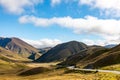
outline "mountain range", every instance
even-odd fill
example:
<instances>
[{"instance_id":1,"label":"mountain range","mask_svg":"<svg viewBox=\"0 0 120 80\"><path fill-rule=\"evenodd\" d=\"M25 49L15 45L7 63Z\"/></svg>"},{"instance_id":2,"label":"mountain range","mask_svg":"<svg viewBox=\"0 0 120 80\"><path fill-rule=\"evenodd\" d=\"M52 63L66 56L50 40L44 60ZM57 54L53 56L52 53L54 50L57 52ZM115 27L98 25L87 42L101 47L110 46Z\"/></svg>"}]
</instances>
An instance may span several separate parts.
<instances>
[{"instance_id":1,"label":"mountain range","mask_svg":"<svg viewBox=\"0 0 120 80\"><path fill-rule=\"evenodd\" d=\"M59 65L63 65L68 66L69 64L69 66L71 65L75 65L79 67L86 68L98 68L102 67L116 64L120 64L120 45L117 46L110 49L102 47L92 47L92 46L90 47L86 50L82 51L79 53L71 56L66 59L66 60L59 64Z\"/></svg>"},{"instance_id":2,"label":"mountain range","mask_svg":"<svg viewBox=\"0 0 120 80\"><path fill-rule=\"evenodd\" d=\"M70 41L70 42L63 43L58 45L54 47L44 54L39 58L35 61L40 62L54 62L58 61L62 62L57 65L68 66L69 66L73 65L84 68L97 68L111 65L115 64L119 64L120 62L120 45L117 46L112 48L107 48L100 46L95 45L93 46L89 46L81 42L74 41Z\"/></svg>"},{"instance_id":3,"label":"mountain range","mask_svg":"<svg viewBox=\"0 0 120 80\"><path fill-rule=\"evenodd\" d=\"M67 66L71 66L72 65L77 66L83 68L97 68L111 65L116 64L120 64L120 45L118 45L112 48L104 47L95 45L93 46L89 46L81 42L76 41L72 41L56 45L55 47L51 48L49 48L37 49L25 42L18 38L12 37L14 38L6 38L0 37L0 62L13 61L19 61L31 59L35 61L33 62L61 62L57 65ZM45 52L42 54L38 52L43 52L41 51Z\"/></svg>"}]
</instances>

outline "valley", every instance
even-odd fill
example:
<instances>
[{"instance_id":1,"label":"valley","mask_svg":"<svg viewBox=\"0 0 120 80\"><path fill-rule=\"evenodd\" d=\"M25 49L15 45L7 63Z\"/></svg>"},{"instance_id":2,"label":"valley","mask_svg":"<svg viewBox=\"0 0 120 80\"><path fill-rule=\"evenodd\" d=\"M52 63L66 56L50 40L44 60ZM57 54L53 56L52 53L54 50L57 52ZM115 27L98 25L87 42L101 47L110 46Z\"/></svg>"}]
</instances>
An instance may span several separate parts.
<instances>
[{"instance_id":1,"label":"valley","mask_svg":"<svg viewBox=\"0 0 120 80\"><path fill-rule=\"evenodd\" d=\"M26 43L21 40L17 38L14 38L17 40L12 44L7 42L6 45L10 44L9 45L12 47L6 47L2 46L4 42L7 40L2 38L1 42L0 53L0 80L89 80L102 80L106 79L111 80L119 80L120 78L120 74L119 76L120 70L120 59L119 53L120 49L120 45L118 45L112 48L107 48L100 46L89 46L81 42L76 41L72 41L64 43L62 43L46 51L46 53L42 54L43 53L39 53L39 50ZM30 55L27 58L25 54L26 51L29 51L26 53ZM22 50L24 51L19 53L18 52L19 49ZM38 52L34 53L33 53L33 49ZM67 68L71 66L75 67L73 68ZM22 44L20 42L24 43L24 45ZM38 56L36 58L36 55L40 55ZM19 46L18 43L19 43L21 44ZM15 49L14 47L15 44Z\"/></svg>"},{"instance_id":2,"label":"valley","mask_svg":"<svg viewBox=\"0 0 120 80\"><path fill-rule=\"evenodd\" d=\"M51 65L47 65L47 63L28 63L27 69L24 65L24 68L22 70L20 69L17 70L17 66L16 68L14 67L15 68L10 70L10 71L8 70L6 71L10 73L0 74L0 80L102 80L106 79L111 80L119 80L120 76L119 74L110 73L108 72L109 73L103 72L96 72L98 73L90 72L86 72L74 70L69 70L66 68L55 69L55 67L54 68L53 66L55 66L55 64L56 63L48 63L49 64ZM33 74L30 74L30 72L26 73L22 75L17 75L21 72L28 71L26 70L30 70L33 69L33 73L32 71ZM35 71L39 73L34 74ZM31 64L34 65L35 66L30 66ZM37 71L35 70L37 67ZM19 67L21 67L20 65ZM43 70L44 68L44 72ZM14 71L11 71L12 70ZM52 67L51 66L52 65Z\"/></svg>"}]
</instances>

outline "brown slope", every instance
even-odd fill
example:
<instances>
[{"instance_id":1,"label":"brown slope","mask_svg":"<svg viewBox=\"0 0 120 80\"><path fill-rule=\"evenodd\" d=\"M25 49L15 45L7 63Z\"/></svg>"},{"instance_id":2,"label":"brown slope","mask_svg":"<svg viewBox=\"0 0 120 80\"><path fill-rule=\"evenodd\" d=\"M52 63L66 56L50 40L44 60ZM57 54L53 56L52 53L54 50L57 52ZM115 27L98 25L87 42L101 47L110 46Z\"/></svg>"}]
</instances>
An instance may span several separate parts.
<instances>
[{"instance_id":1,"label":"brown slope","mask_svg":"<svg viewBox=\"0 0 120 80\"><path fill-rule=\"evenodd\" d=\"M74 54L78 53L82 50L83 50L87 49L87 45L86 45L83 43L75 41L71 41L66 43L60 44L51 49L46 53L42 55L39 59L35 60L38 62L47 62L58 61L62 61L66 59L68 57Z\"/></svg>"},{"instance_id":2,"label":"brown slope","mask_svg":"<svg viewBox=\"0 0 120 80\"><path fill-rule=\"evenodd\" d=\"M91 64L93 67L93 68L104 67L102 66L107 66L115 64L120 64L120 45L117 46L113 48L109 50L111 51L109 51L95 58L97 59L91 63L87 64L86 68L87 66L88 68Z\"/></svg>"},{"instance_id":3,"label":"brown slope","mask_svg":"<svg viewBox=\"0 0 120 80\"><path fill-rule=\"evenodd\" d=\"M7 61L7 62L11 61L9 62L14 61L26 61L28 59L23 58L17 54L12 52L12 51L5 49L1 47L0 48L0 60L3 61Z\"/></svg>"},{"instance_id":4,"label":"brown slope","mask_svg":"<svg viewBox=\"0 0 120 80\"><path fill-rule=\"evenodd\" d=\"M37 57L41 56L38 54L38 50L25 42L17 38L0 38L0 46L7 49L19 54L20 55L25 58L26 58L34 54L37 54L34 56L39 56Z\"/></svg>"},{"instance_id":5,"label":"brown slope","mask_svg":"<svg viewBox=\"0 0 120 80\"><path fill-rule=\"evenodd\" d=\"M83 64L90 62L90 60L100 55L104 52L107 51L104 47L96 46L92 46L87 49L78 53L79 54L75 54L67 58L66 61L63 62L58 65L67 65L65 66L72 65L77 65L78 64L83 66Z\"/></svg>"}]
</instances>

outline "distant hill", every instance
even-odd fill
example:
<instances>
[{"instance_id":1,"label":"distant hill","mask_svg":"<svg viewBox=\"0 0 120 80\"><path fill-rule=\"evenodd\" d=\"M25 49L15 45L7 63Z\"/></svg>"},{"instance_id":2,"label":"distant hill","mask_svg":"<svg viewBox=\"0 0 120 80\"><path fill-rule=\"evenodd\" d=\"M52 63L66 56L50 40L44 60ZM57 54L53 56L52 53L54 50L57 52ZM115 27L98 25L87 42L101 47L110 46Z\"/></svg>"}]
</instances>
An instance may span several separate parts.
<instances>
[{"instance_id":1,"label":"distant hill","mask_svg":"<svg viewBox=\"0 0 120 80\"><path fill-rule=\"evenodd\" d=\"M36 58L40 56L40 54L39 54L37 49L23 41L18 38L6 38L0 37L0 46L7 49L19 54L20 55L25 58L27 58L32 55L35 54L34 58Z\"/></svg>"},{"instance_id":2,"label":"distant hill","mask_svg":"<svg viewBox=\"0 0 120 80\"><path fill-rule=\"evenodd\" d=\"M75 54L79 53L79 52L88 48L87 45L81 42L73 41L71 41L66 43L60 44L58 45L49 50L48 52L44 54L39 58L35 61L40 62L49 62L58 61L62 61L66 59L68 57Z\"/></svg>"},{"instance_id":3,"label":"distant hill","mask_svg":"<svg viewBox=\"0 0 120 80\"><path fill-rule=\"evenodd\" d=\"M110 44L103 47L108 48L112 48L118 45L116 44Z\"/></svg>"},{"instance_id":4,"label":"distant hill","mask_svg":"<svg viewBox=\"0 0 120 80\"><path fill-rule=\"evenodd\" d=\"M45 53L53 47L44 47L46 48L41 48L37 49L39 50L39 53L44 54Z\"/></svg>"}]
</instances>

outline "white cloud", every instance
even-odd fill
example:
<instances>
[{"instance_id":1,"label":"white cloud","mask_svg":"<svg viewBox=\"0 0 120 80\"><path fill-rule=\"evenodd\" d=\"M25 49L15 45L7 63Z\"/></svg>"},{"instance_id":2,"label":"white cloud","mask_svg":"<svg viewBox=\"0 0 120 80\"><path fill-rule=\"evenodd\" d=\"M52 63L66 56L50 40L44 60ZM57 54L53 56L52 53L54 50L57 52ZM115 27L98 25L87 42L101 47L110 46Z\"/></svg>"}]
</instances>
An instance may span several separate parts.
<instances>
[{"instance_id":1,"label":"white cloud","mask_svg":"<svg viewBox=\"0 0 120 80\"><path fill-rule=\"evenodd\" d=\"M99 8L104 15L105 12L105 15L110 16L116 17L120 17L120 0L80 0L79 3L81 5L88 5L92 7L93 8Z\"/></svg>"},{"instance_id":2,"label":"white cloud","mask_svg":"<svg viewBox=\"0 0 120 80\"><path fill-rule=\"evenodd\" d=\"M30 16L26 15L27 16L23 16L19 18L19 22L22 23L30 23L35 25L36 26L45 27L50 26L56 24L61 26L64 27L73 29L74 31L75 32L79 34L82 33L86 33L105 35L119 35L120 33L120 20L110 19L99 19L95 17L89 16L84 17L86 18L72 18L68 16L69 17L61 17L45 18L39 18L34 16Z\"/></svg>"},{"instance_id":3,"label":"white cloud","mask_svg":"<svg viewBox=\"0 0 120 80\"><path fill-rule=\"evenodd\" d=\"M57 45L58 44L62 43L63 42L57 39L52 39L54 40L50 39L47 39L35 40L21 39L33 46L37 48L42 48L49 47L53 47Z\"/></svg>"},{"instance_id":4,"label":"white cloud","mask_svg":"<svg viewBox=\"0 0 120 80\"><path fill-rule=\"evenodd\" d=\"M26 7L27 8L30 8L31 9L35 7L33 6L43 2L43 0L0 0L0 6L1 6L8 12L16 14L20 14L24 12L25 12Z\"/></svg>"},{"instance_id":5,"label":"white cloud","mask_svg":"<svg viewBox=\"0 0 120 80\"><path fill-rule=\"evenodd\" d=\"M56 5L61 3L61 0L51 0L51 6L54 7Z\"/></svg>"},{"instance_id":6,"label":"white cloud","mask_svg":"<svg viewBox=\"0 0 120 80\"><path fill-rule=\"evenodd\" d=\"M83 42L88 45L99 45L103 46L111 44L119 44L120 43L120 39L115 39L111 38L113 39L107 39L103 40L99 39L98 40L86 39L80 40Z\"/></svg>"},{"instance_id":7,"label":"white cloud","mask_svg":"<svg viewBox=\"0 0 120 80\"><path fill-rule=\"evenodd\" d=\"M89 39L84 39L81 41L88 45L98 45L105 46L106 44L105 45L105 40L94 40L96 41ZM110 42L110 44L111 44L111 43Z\"/></svg>"},{"instance_id":8,"label":"white cloud","mask_svg":"<svg viewBox=\"0 0 120 80\"><path fill-rule=\"evenodd\" d=\"M99 19L95 17L89 16L84 17L86 18L72 18L68 16L69 17L61 17L45 18L39 18L34 16L30 16L26 15L27 16L23 16L19 18L19 22L22 23L30 23L36 25L34 26L44 27L48 27L55 24L60 26L63 27L71 29L76 33L79 34L85 34L83 33L90 35L90 34L94 34L100 36L106 40L109 39L109 41L112 40L117 39L119 37L120 33L120 20L112 19Z\"/></svg>"}]
</instances>

